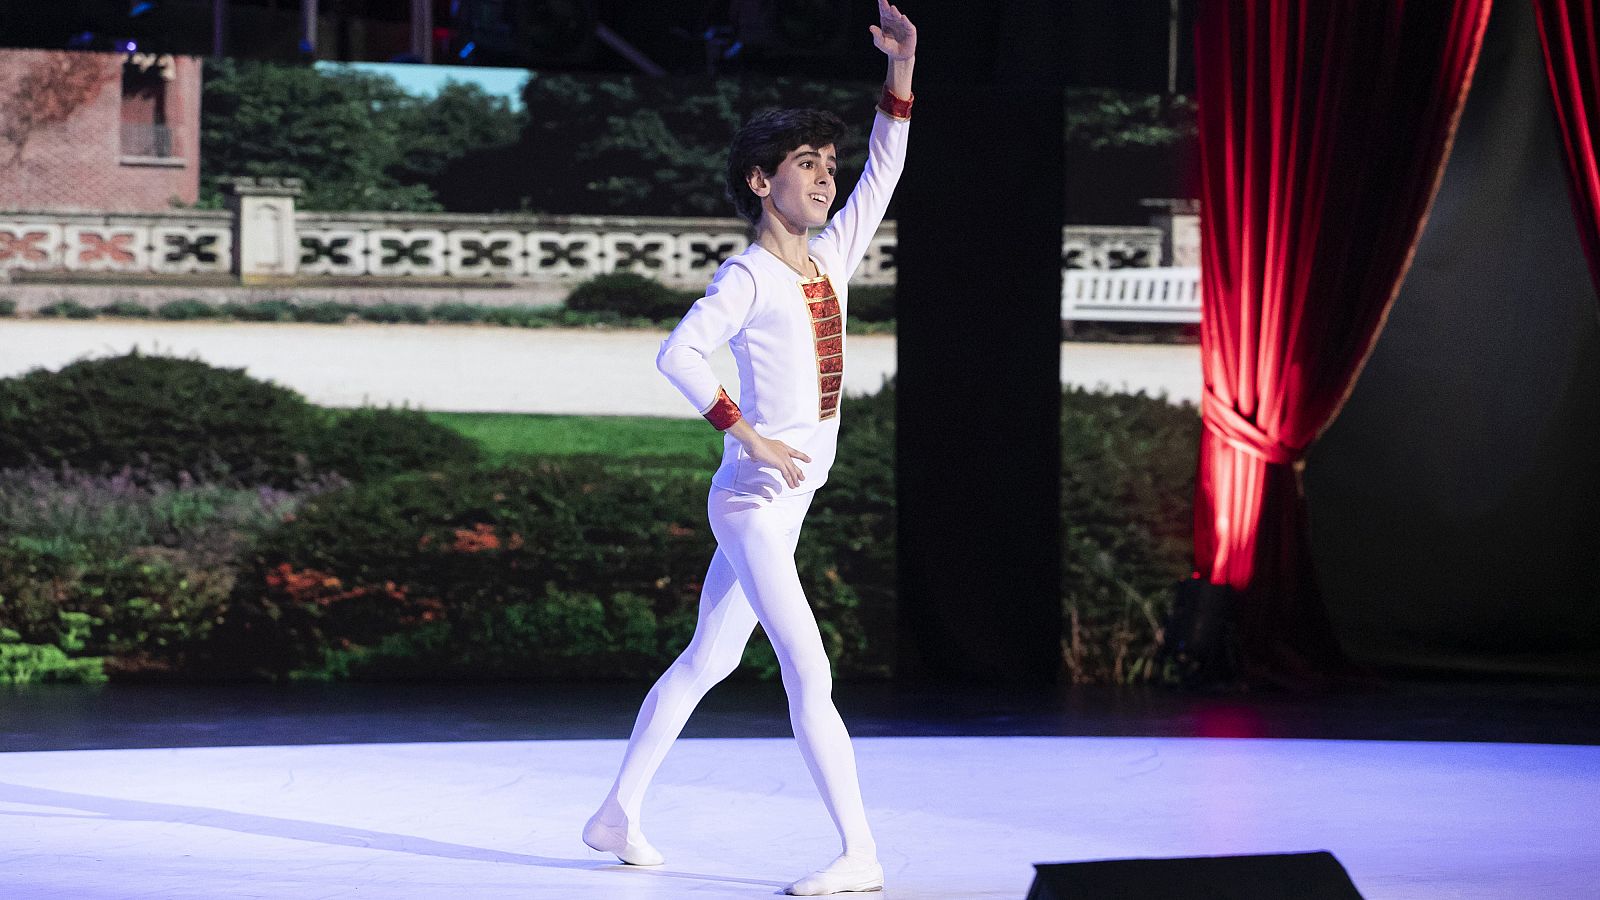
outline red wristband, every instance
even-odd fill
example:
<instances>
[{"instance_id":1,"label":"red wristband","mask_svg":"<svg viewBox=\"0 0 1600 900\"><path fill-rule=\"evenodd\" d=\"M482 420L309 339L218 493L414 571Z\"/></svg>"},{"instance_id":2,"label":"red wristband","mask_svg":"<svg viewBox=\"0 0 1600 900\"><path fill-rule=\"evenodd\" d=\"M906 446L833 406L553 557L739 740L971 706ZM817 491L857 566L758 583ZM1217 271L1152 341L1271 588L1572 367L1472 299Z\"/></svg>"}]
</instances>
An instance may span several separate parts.
<instances>
[{"instance_id":1,"label":"red wristband","mask_svg":"<svg viewBox=\"0 0 1600 900\"><path fill-rule=\"evenodd\" d=\"M910 98L902 99L895 95L886 85L877 107L887 115L893 118L905 120L910 118L911 110L914 100L914 92Z\"/></svg>"},{"instance_id":2,"label":"red wristband","mask_svg":"<svg viewBox=\"0 0 1600 900\"><path fill-rule=\"evenodd\" d=\"M724 389L719 389L716 399L710 408L703 415L718 431L725 431L741 419L742 414L738 407L727 394Z\"/></svg>"}]
</instances>

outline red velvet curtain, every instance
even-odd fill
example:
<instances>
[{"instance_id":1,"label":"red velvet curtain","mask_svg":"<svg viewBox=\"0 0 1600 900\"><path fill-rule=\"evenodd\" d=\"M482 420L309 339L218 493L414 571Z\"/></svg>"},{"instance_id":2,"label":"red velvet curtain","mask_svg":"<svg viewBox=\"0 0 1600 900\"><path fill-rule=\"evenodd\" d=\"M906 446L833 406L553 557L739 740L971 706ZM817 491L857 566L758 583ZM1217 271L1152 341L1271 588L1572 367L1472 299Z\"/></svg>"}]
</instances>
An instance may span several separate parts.
<instances>
[{"instance_id":1,"label":"red velvet curtain","mask_svg":"<svg viewBox=\"0 0 1600 900\"><path fill-rule=\"evenodd\" d=\"M1301 472L1306 451L1339 411L1370 351L1410 260L1442 172L1488 19L1490 0L1369 1L1363 0L1200 0L1196 25L1199 131L1201 157L1203 430L1196 503L1196 564L1200 576L1235 589L1244 661L1253 676L1304 682L1347 670L1312 573Z\"/></svg>"},{"instance_id":2,"label":"red velvet curtain","mask_svg":"<svg viewBox=\"0 0 1600 900\"><path fill-rule=\"evenodd\" d=\"M1532 0L1569 174L1572 201L1582 243L1596 287L1600 289L1600 168L1596 156L1596 135L1600 128L1600 97L1600 48L1597 44L1595 0Z\"/></svg>"}]
</instances>

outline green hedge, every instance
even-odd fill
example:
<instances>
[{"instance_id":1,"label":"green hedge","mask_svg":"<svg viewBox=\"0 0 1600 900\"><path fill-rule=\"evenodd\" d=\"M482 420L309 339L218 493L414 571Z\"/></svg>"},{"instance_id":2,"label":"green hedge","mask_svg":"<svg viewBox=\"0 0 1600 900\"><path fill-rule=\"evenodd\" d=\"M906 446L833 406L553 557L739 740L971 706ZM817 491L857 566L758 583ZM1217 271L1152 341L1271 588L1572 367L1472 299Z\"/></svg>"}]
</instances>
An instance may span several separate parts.
<instances>
[{"instance_id":1,"label":"green hedge","mask_svg":"<svg viewBox=\"0 0 1600 900\"><path fill-rule=\"evenodd\" d=\"M639 678L658 668L673 642L693 628L696 588L714 544L691 514L704 498L690 479L659 480L597 461L571 460L407 475L334 492L305 504L292 521L268 534L242 575L219 636L218 664L246 664L256 671L274 674L457 678L606 676Z\"/></svg>"},{"instance_id":2,"label":"green hedge","mask_svg":"<svg viewBox=\"0 0 1600 900\"><path fill-rule=\"evenodd\" d=\"M221 317L225 313L222 308L198 299L178 299L161 304L156 310L156 316L163 319L181 321Z\"/></svg>"},{"instance_id":3,"label":"green hedge","mask_svg":"<svg viewBox=\"0 0 1600 900\"><path fill-rule=\"evenodd\" d=\"M177 482L162 482L147 472L124 471L103 475L65 469L0 470L0 627L17 633L16 645L52 646L121 676L188 672L211 627L222 616L247 549L306 498L347 483L336 476L324 477L291 493L264 486L240 487L198 482L182 474ZM10 652L39 658L39 652L14 649Z\"/></svg>"},{"instance_id":4,"label":"green hedge","mask_svg":"<svg viewBox=\"0 0 1600 900\"><path fill-rule=\"evenodd\" d=\"M96 317L96 310L84 305L73 299L64 299L46 305L40 308L39 315L43 317L56 317L74 319L90 319Z\"/></svg>"},{"instance_id":5,"label":"green hedge","mask_svg":"<svg viewBox=\"0 0 1600 900\"><path fill-rule=\"evenodd\" d=\"M469 442L422 427L422 415L409 410L334 412L309 408L295 453L344 473L282 487L193 477L174 461L196 454L172 449L163 468L95 474L60 468L0 471L0 679L187 678L651 678L683 648L693 630L699 586L715 545L705 523L706 470L655 460L602 456L524 457L487 465ZM1172 583L1186 574L1198 419L1194 410L1149 397L1066 391L1062 399L1063 668L1075 682L1161 679L1151 666ZM896 670L894 390L890 385L875 395L848 399L838 462L807 520L796 559L829 651L841 677L886 677ZM117 419L63 402L54 407L68 435ZM746 653L746 672L774 678L777 666L765 640L753 640ZM185 377L243 389L236 373L179 366ZM26 380L31 397L50 395L37 374L0 382L0 398ZM105 441L125 453L150 452L130 431ZM114 367L144 392L157 389L140 375ZM75 371L62 385L99 384ZM120 462L108 449L97 460L109 466ZM13 409L11 422L38 427ZM226 471L255 471L250 459Z\"/></svg>"},{"instance_id":6,"label":"green hedge","mask_svg":"<svg viewBox=\"0 0 1600 900\"><path fill-rule=\"evenodd\" d=\"M1062 459L1060 496L1062 557L1061 583L1064 639L1063 661L1068 679L1079 684L1165 679L1168 674L1152 671L1160 641L1160 626L1170 610L1173 584L1191 571L1193 498L1200 426L1198 411L1191 405L1176 405L1142 394L1107 394L1069 388L1063 392L1061 423Z\"/></svg>"},{"instance_id":7,"label":"green hedge","mask_svg":"<svg viewBox=\"0 0 1600 900\"><path fill-rule=\"evenodd\" d=\"M574 286L563 306L489 306L451 301L430 306L395 303L364 305L324 301L306 303L290 300L264 300L215 304L193 297L169 301L152 310L132 300L120 300L101 307L90 307L69 298L41 308L41 316L86 319L102 315L130 318L158 318L171 321L226 319L245 321L338 324L345 322L487 324L523 328L586 327L671 328L702 294L696 290L674 290L650 278L630 273L615 273L597 276ZM865 334L892 332L895 326L893 286L858 286L851 289L850 332ZM11 315L16 304L6 307L0 301L0 315Z\"/></svg>"},{"instance_id":8,"label":"green hedge","mask_svg":"<svg viewBox=\"0 0 1600 900\"><path fill-rule=\"evenodd\" d=\"M568 309L583 312L609 312L628 318L644 318L659 321L674 321L681 317L702 294L697 291L674 290L653 279L631 273L614 273L596 276L574 287L566 299Z\"/></svg>"},{"instance_id":9,"label":"green hedge","mask_svg":"<svg viewBox=\"0 0 1600 900\"><path fill-rule=\"evenodd\" d=\"M367 408L337 412L327 425L313 434L305 448L312 468L321 472L332 472L356 481L376 480L404 472L478 462L482 455L478 445L447 426L436 423L422 411L406 408Z\"/></svg>"},{"instance_id":10,"label":"green hedge","mask_svg":"<svg viewBox=\"0 0 1600 900\"><path fill-rule=\"evenodd\" d=\"M487 324L515 327L602 327L659 328L672 326L694 298L687 300L680 309L675 301L661 306L658 317L619 312L636 308L641 304L622 298L616 309L602 303L591 309L578 309L562 306L488 306L472 303L448 302L431 305L391 303L363 305L326 301L304 303L291 300L265 300L214 304L193 297L165 302L153 310L133 300L120 300L101 307L90 307L73 300L64 300L41 307L40 316L88 319L103 316L187 321L220 319L259 322L293 322L319 324L340 324L355 321L420 324L432 322L455 324ZM15 301L4 301L11 306L0 305L0 316L15 313ZM611 294L607 299L619 299L619 295Z\"/></svg>"},{"instance_id":11,"label":"green hedge","mask_svg":"<svg viewBox=\"0 0 1600 900\"><path fill-rule=\"evenodd\" d=\"M196 477L288 486L306 469L296 457L323 425L325 414L291 390L251 378L241 369L216 369L198 360L134 354L75 362L53 372L41 369L0 381L0 468L64 465L94 471L112 470L137 463L155 478L174 481L183 470Z\"/></svg>"},{"instance_id":12,"label":"green hedge","mask_svg":"<svg viewBox=\"0 0 1600 900\"><path fill-rule=\"evenodd\" d=\"M292 520L265 537L233 597L214 657L277 676L384 678L647 678L659 673L685 646L694 629L700 586L716 544L705 522L706 473L689 475L646 462L578 455L482 468L416 473L335 491L302 506ZM892 389L852 402L838 464L810 517L797 554L797 564L832 660L842 677L883 677L892 673L895 630ZM756 639L746 650L746 669L761 677L776 677L777 663L767 642Z\"/></svg>"},{"instance_id":13,"label":"green hedge","mask_svg":"<svg viewBox=\"0 0 1600 900\"><path fill-rule=\"evenodd\" d=\"M131 465L155 481L173 481L182 477L288 487L327 471L360 480L443 464L475 462L480 456L475 444L415 409L369 409L335 412L316 407L292 390L251 378L241 369L215 368L199 360L140 355L137 350L124 356L79 361L54 372L42 369L0 380L0 468L67 466L100 474Z\"/></svg>"},{"instance_id":14,"label":"green hedge","mask_svg":"<svg viewBox=\"0 0 1600 900\"><path fill-rule=\"evenodd\" d=\"M22 642L19 632L8 628L0 628L0 685L42 682L96 683L108 680L104 668L104 660L100 657L68 656L68 652L82 650L82 642L74 636L58 643L36 644ZM80 633L87 616L73 617L78 623Z\"/></svg>"},{"instance_id":15,"label":"green hedge","mask_svg":"<svg viewBox=\"0 0 1600 900\"><path fill-rule=\"evenodd\" d=\"M115 317L130 318L149 318L153 316L153 311L136 301L124 299L115 301L97 311Z\"/></svg>"}]
</instances>

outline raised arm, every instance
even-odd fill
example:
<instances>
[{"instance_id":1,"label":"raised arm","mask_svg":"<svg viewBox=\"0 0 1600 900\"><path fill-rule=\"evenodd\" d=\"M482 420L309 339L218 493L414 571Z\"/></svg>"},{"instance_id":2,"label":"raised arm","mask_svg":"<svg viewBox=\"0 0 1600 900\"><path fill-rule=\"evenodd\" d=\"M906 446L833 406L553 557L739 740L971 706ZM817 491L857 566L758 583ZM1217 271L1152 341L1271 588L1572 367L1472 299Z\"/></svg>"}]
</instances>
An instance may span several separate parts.
<instances>
[{"instance_id":1,"label":"raised arm","mask_svg":"<svg viewBox=\"0 0 1600 900\"><path fill-rule=\"evenodd\" d=\"M867 163L857 184L844 206L812 241L824 252L831 252L844 264L844 275L848 279L859 265L880 225L903 168L911 104L913 97L911 86L915 59L916 33L914 25L894 6L879 0L880 24L870 26L875 46L886 54L888 65L884 88L869 140Z\"/></svg>"},{"instance_id":2,"label":"raised arm","mask_svg":"<svg viewBox=\"0 0 1600 900\"><path fill-rule=\"evenodd\" d=\"M912 98L911 86L916 47L916 28L895 6L879 0L880 25L869 26L876 47L886 54L888 61L888 71L884 86L895 95L908 101Z\"/></svg>"}]
</instances>

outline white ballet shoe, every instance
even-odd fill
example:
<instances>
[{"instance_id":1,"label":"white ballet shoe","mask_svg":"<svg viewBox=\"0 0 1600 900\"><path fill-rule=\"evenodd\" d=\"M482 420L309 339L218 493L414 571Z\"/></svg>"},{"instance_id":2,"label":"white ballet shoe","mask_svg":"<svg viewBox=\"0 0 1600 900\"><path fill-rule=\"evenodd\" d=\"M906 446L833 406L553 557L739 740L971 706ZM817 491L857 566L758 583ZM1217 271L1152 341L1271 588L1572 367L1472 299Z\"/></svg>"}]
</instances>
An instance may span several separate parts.
<instances>
[{"instance_id":1,"label":"white ballet shoe","mask_svg":"<svg viewBox=\"0 0 1600 900\"><path fill-rule=\"evenodd\" d=\"M786 887L784 892L791 895L812 896L849 892L880 891L884 885L883 869L875 858L846 855L841 855L827 866L802 878Z\"/></svg>"},{"instance_id":2,"label":"white ballet shoe","mask_svg":"<svg viewBox=\"0 0 1600 900\"><path fill-rule=\"evenodd\" d=\"M600 813L596 813L585 826L582 837L585 844L596 850L614 854L624 863L640 866L658 866L664 862L664 858L642 835L636 833L630 838L628 824L609 825L600 821Z\"/></svg>"}]
</instances>

